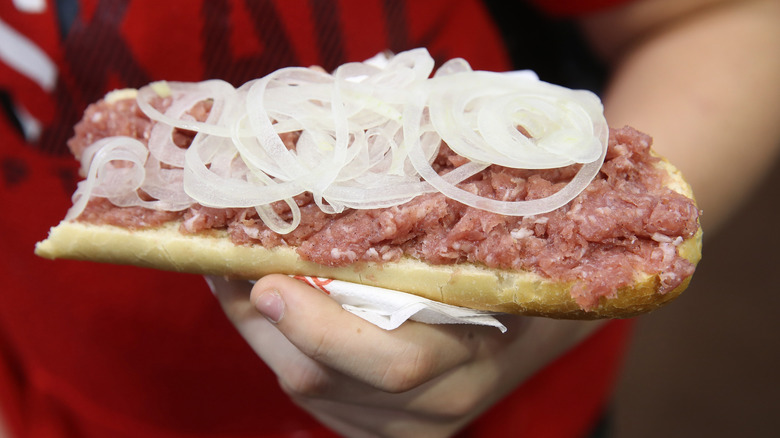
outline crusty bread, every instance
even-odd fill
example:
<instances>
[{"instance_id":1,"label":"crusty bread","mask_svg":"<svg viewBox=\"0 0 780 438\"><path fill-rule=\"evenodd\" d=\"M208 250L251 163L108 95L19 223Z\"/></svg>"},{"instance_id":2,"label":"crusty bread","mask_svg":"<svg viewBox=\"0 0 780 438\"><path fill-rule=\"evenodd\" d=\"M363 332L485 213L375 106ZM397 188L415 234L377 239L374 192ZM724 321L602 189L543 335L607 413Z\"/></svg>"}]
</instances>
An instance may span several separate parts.
<instances>
[{"instance_id":1,"label":"crusty bread","mask_svg":"<svg viewBox=\"0 0 780 438\"><path fill-rule=\"evenodd\" d=\"M657 276L637 272L635 285L619 290L614 298L602 298L597 309L586 311L581 309L570 295L571 284L556 282L534 273L491 269L473 264L432 265L410 258L383 264L362 263L349 267L329 267L302 260L292 247L264 248L260 246L237 246L231 243L226 232L213 231L197 235L185 235L178 232L179 222L171 222L162 227L135 231L112 226L63 221L51 230L48 238L36 245L35 254L50 259L63 258L140 266L173 271L223 276L244 279L255 279L270 273L301 274L331 278L394 289L455 305L492 311L570 319L620 318L633 316L653 310L674 299L689 285L690 277L674 290L663 294L657 292L659 282ZM678 246L678 254L696 265L701 256L701 229L696 235ZM692 198L692 191L678 170L666 161L658 162L670 175L667 185L674 190Z\"/></svg>"}]
</instances>

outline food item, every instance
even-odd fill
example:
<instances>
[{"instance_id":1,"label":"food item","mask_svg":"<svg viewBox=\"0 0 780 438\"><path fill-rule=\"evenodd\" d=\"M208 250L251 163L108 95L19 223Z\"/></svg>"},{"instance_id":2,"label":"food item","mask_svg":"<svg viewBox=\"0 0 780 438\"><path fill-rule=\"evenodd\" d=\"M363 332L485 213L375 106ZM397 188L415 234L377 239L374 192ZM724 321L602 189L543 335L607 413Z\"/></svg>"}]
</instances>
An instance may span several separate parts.
<instances>
[{"instance_id":1,"label":"food item","mask_svg":"<svg viewBox=\"0 0 780 438\"><path fill-rule=\"evenodd\" d=\"M681 175L667 162L650 154L650 138L630 128L609 131L596 96L547 84L527 73L473 72L463 60L448 61L429 79L434 62L423 49L362 63L346 64L331 75L314 69L285 69L236 89L217 80L198 84L156 83L141 89L116 92L89 108L68 146L81 161L86 180L81 182L68 215L35 250L39 255L132 264L188 272L254 279L269 273L312 275L381 286L471 308L563 318L624 317L646 312L676 297L687 285L700 256L699 212Z\"/></svg>"}]
</instances>

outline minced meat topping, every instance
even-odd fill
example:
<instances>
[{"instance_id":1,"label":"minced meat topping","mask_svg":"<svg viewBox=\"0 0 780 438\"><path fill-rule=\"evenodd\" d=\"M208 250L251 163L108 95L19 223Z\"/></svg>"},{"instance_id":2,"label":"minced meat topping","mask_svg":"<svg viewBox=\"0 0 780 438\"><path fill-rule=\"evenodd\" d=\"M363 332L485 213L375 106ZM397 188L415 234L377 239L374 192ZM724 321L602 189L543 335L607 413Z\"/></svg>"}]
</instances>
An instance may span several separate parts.
<instances>
[{"instance_id":1,"label":"minced meat topping","mask_svg":"<svg viewBox=\"0 0 780 438\"><path fill-rule=\"evenodd\" d=\"M629 127L610 131L608 155L599 175L580 195L567 205L549 213L525 217L509 217L465 206L438 193L422 195L403 205L375 210L350 210L337 214L325 214L306 193L295 198L302 214L301 224L291 234L279 235L268 229L253 209L217 209L196 205L182 212L153 211L138 207L124 208L114 206L101 197L93 199L78 220L92 223L116 225L133 229L158 226L172 220L182 220L181 232L197 233L212 229L227 229L234 243L241 245L260 244L269 248L281 245L294 246L303 259L330 266L343 266L361 262L386 262L409 256L434 264L475 263L494 268L532 271L555 280L574 282L573 297L585 309L596 307L600 297L613 295L618 288L632 283L636 270L659 275L661 293L672 290L693 273L694 265L677 255L676 245L697 233L699 211L690 199L663 186L667 175L656 167L658 159L650 154L651 138ZM533 171L491 166L480 174L462 183L461 188L495 199L515 201L546 197L560 189L578 171L576 166L550 170ZM153 123L139 110L133 100L111 103L100 102L89 107L69 144L76 157L92 142L110 135L129 135L146 142ZM463 160L443 144L434 166L441 174L457 167ZM188 132L177 132L176 144L186 148L191 138ZM272 206L282 217L289 220L289 208L282 201ZM203 120L210 107L201 106L193 117ZM294 148L295 135L284 140ZM162 100L155 104L164 108L168 103Z\"/></svg>"}]
</instances>

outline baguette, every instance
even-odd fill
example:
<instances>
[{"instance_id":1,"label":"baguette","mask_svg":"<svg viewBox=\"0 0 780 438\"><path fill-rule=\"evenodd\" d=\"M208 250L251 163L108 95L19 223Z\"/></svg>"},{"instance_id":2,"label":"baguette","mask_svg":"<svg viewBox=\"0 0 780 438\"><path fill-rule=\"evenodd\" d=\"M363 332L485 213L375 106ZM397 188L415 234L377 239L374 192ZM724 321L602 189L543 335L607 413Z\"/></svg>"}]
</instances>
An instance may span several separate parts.
<instances>
[{"instance_id":1,"label":"baguette","mask_svg":"<svg viewBox=\"0 0 780 438\"><path fill-rule=\"evenodd\" d=\"M35 253L43 258L85 260L117 264L126 264L164 270L251 280L273 273L325 277L402 291L445 303L481 310L566 319L626 318L651 311L673 300L689 285L693 269L701 257L701 230L698 226L698 209L690 220L695 222L695 231L688 230L683 237L643 231L642 237L621 231L598 245L604 247L624 245L628 242L657 240L664 249L647 256L675 259L690 267L682 278L678 273L633 271L629 279L593 297L582 297L582 279L551 275L543 269L502 268L463 255L448 263L425 261L412 251L386 260L380 257L356 257L348 263L337 260L322 261L302 253L301 248L286 243L266 246L258 239L236 243L227 229L218 227L194 232L186 231L185 217L179 216L154 225L130 226L112 225L71 214L51 230L48 237L36 245ZM695 210L692 191L678 170L666 160L654 158L651 165L662 175L659 180L664 187L689 199ZM602 118L601 125L594 124L594 130L603 134L601 160L607 155L607 130L602 114L591 111L593 118ZM115 101L135 102L136 91L124 91L106 96L109 106ZM584 106L599 107L590 95L576 94L573 99L584 99ZM597 174L599 168L590 163L592 158L587 159L573 180L588 168ZM165 85L151 85L153 93L164 97L169 91ZM385 105L372 108L373 113L393 113ZM569 96L569 91L545 86L544 90ZM146 133L135 134L141 141L157 141ZM84 117L87 124L103 118L94 115ZM411 54L427 63L427 52ZM325 247L323 253L338 253L341 249ZM519 130L525 137L534 138L524 128ZM566 201L552 210L569 208ZM82 194L81 211L89 196ZM406 124L411 117L401 108ZM117 135L112 132L101 132L102 137ZM448 145L453 138L442 134ZM83 150L73 150L77 156L85 154ZM323 106L319 96L315 107ZM536 216L516 213L509 216ZM489 77L490 85L494 86L494 78ZM84 172L91 172L86 162ZM524 237L511 235L515 241ZM275 230L260 214L268 227ZM585 264L593 262L583 258ZM289 209L296 207L288 202Z\"/></svg>"},{"instance_id":2,"label":"baguette","mask_svg":"<svg viewBox=\"0 0 780 438\"><path fill-rule=\"evenodd\" d=\"M585 311L570 294L572 284L552 280L534 272L493 269L475 264L433 265L408 257L389 263L364 263L346 267L331 267L303 260L292 247L284 246L268 249L258 245L234 245L224 230L194 235L182 234L179 230L181 224L178 220L155 228L135 230L109 225L97 225L72 221L64 221L51 229L48 238L36 244L35 254L48 259L70 259L129 265L187 273L223 276L234 279L254 280L268 274L277 273L325 277L402 291L444 303L481 310L564 319L628 318L652 311L675 299L689 286L690 276L670 292L658 293L659 276L637 272L635 282L618 290L612 298L602 297L597 307ZM696 265L701 257L702 234L701 230L677 247L678 255ZM692 196L689 186L668 162L662 162L674 177L669 182L674 189L687 196Z\"/></svg>"}]
</instances>

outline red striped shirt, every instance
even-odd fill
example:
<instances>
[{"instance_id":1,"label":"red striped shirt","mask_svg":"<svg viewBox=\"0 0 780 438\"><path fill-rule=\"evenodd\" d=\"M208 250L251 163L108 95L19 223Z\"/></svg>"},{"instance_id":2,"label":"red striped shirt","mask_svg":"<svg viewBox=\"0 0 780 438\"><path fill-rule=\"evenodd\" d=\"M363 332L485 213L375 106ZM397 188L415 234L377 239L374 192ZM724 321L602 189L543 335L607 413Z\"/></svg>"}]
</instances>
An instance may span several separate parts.
<instances>
[{"instance_id":1,"label":"red striped shirt","mask_svg":"<svg viewBox=\"0 0 780 438\"><path fill-rule=\"evenodd\" d=\"M50 90L7 58L0 57L0 89L7 103L27 120L26 139L4 115L0 115L0 201L5 212L0 216L0 278L4 279L0 303L0 405L3 417L17 437L331 436L314 419L292 404L279 388L274 376L230 325L200 277L81 262L41 260L32 255L33 246L67 211L76 180L76 163L66 154L64 144L85 107L113 88L136 87L157 79L194 81L217 76L238 84L286 65L320 65L330 69L343 62L365 59L387 48L396 51L425 45L438 61L460 56L469 60L476 69L505 70L510 66L502 41L485 7L476 0L397 1L391 0L283 0L269 1L213 0L85 0L78 3L50 0L42 13L19 12L11 2L0 2L0 22L35 46L57 70ZM572 437L591 426L607 397L625 338L626 324L612 324L536 376L463 433L479 437L511 430L513 435ZM563 14L562 1L550 11Z\"/></svg>"}]
</instances>

